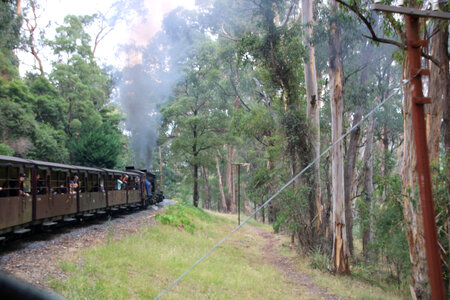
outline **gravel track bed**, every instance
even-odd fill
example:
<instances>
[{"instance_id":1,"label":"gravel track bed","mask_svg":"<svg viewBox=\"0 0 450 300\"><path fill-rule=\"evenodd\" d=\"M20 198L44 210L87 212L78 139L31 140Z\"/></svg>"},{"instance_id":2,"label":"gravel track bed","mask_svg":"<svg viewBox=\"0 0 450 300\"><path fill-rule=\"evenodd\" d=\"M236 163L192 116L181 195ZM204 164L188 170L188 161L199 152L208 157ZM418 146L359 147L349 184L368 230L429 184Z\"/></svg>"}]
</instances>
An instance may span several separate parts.
<instances>
[{"instance_id":1,"label":"gravel track bed","mask_svg":"<svg viewBox=\"0 0 450 300\"><path fill-rule=\"evenodd\" d=\"M106 242L108 238L108 232L113 233L116 240L121 238L126 235L136 233L142 226L153 225L157 224L154 217L163 206L172 204L171 200L165 200L158 206L150 206L145 210L120 215L116 215L108 221L108 218L98 219L93 220L73 226L66 226L62 228L58 228L50 232L45 232L33 235L22 240L12 241L0 248L0 271L4 272L46 290L50 290L48 284L49 279L64 279L66 275L61 270L58 263L65 258L73 257L79 250L101 244Z\"/></svg>"}]
</instances>

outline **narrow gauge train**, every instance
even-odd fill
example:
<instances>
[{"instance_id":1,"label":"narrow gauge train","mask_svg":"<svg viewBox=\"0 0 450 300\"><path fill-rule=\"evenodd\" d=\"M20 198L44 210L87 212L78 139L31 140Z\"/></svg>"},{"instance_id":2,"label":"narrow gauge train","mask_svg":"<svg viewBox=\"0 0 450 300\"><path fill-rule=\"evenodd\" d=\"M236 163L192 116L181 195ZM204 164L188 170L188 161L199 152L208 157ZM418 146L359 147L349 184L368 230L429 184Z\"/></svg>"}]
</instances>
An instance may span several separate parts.
<instances>
[{"instance_id":1,"label":"narrow gauge train","mask_svg":"<svg viewBox=\"0 0 450 300\"><path fill-rule=\"evenodd\" d=\"M0 241L5 239L7 234L20 234L30 231L33 226L50 226L60 222L69 222L81 218L91 217L95 214L103 214L124 209L133 209L144 208L151 204L155 204L163 200L162 192L158 188L155 175L145 170L137 170L130 166L124 171L76 166L4 156L0 155ZM145 180L150 182L149 197L146 191Z\"/></svg>"}]
</instances>

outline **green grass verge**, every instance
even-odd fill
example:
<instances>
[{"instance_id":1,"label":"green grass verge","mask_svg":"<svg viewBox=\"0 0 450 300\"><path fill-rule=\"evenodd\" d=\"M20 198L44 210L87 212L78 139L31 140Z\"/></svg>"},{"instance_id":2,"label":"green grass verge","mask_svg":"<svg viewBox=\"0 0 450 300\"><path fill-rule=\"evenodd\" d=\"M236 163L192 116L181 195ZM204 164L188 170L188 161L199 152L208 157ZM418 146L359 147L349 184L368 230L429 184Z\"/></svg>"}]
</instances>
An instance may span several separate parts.
<instances>
[{"instance_id":1,"label":"green grass verge","mask_svg":"<svg viewBox=\"0 0 450 300\"><path fill-rule=\"evenodd\" d=\"M381 284L381 281L376 279L376 274L373 274L371 280L368 280L367 276L363 275L358 268L353 269L350 275L335 275L326 270L329 266L330 261L323 255L319 253L315 253L311 256L307 257L294 255L297 262L297 269L301 272L309 274L319 286L323 287L330 293L339 295L345 299L371 299L376 300L399 299L410 299L409 291L403 289L399 290L396 285ZM293 257L292 251L286 249L282 249L282 255ZM287 238L284 243L289 243Z\"/></svg>"},{"instance_id":2,"label":"green grass verge","mask_svg":"<svg viewBox=\"0 0 450 300\"><path fill-rule=\"evenodd\" d=\"M109 238L106 244L83 251L71 260L61 262L60 267L67 275L67 279L51 281L51 286L59 293L70 299L152 299L192 265L198 259L234 228L236 221L230 218L207 213L199 209L182 205L168 208L162 215L157 217L163 224L156 226L143 228L135 234L126 237L118 241ZM284 281L279 271L272 266L265 263L260 254L264 241L260 239L251 227L244 227L189 274L177 285L165 295L163 299L297 299L303 293L298 288L294 288Z\"/></svg>"},{"instance_id":3,"label":"green grass verge","mask_svg":"<svg viewBox=\"0 0 450 300\"><path fill-rule=\"evenodd\" d=\"M167 208L156 217L160 224L142 228L135 233L120 240L114 240L114 231L109 229L106 244L85 250L70 259L60 262L59 266L66 275L65 279L52 279L50 285L55 291L70 299L152 299L168 286L237 225L237 216L204 211L190 206L181 204ZM266 241L257 234L256 227L271 231L271 227L251 220L249 226L244 226L164 296L163 299L316 299L315 295L310 295L301 283L287 281L276 267L269 264L262 256L262 249ZM300 272L304 272L312 276L315 282L331 293L337 294L346 299L401 299L408 297L393 288L377 286L363 280L356 272L351 276L337 276L312 268L311 264L321 266L327 261L319 257L298 257L296 253L283 245L289 245L289 237L279 239L273 247L280 250L280 254L294 259Z\"/></svg>"}]
</instances>

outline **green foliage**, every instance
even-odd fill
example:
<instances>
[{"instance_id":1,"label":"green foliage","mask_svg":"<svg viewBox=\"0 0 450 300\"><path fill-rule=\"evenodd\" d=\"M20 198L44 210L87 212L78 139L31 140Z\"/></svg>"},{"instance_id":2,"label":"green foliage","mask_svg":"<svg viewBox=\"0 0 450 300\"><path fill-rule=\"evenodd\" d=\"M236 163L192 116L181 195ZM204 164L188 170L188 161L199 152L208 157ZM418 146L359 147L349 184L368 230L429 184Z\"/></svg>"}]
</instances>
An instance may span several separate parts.
<instances>
[{"instance_id":1,"label":"green foliage","mask_svg":"<svg viewBox=\"0 0 450 300\"><path fill-rule=\"evenodd\" d=\"M9 146L5 144L1 143L0 144L0 155L12 156L14 154L14 150Z\"/></svg>"},{"instance_id":2,"label":"green foliage","mask_svg":"<svg viewBox=\"0 0 450 300\"><path fill-rule=\"evenodd\" d=\"M191 206L184 204L180 204L168 207L164 213L165 214L158 214L155 216L156 220L157 220L163 224L170 225L184 230L192 234L193 234L196 227L192 219L193 217L206 221L210 221L211 219L210 215L203 211L202 209Z\"/></svg>"},{"instance_id":3,"label":"green foliage","mask_svg":"<svg viewBox=\"0 0 450 300\"><path fill-rule=\"evenodd\" d=\"M97 127L95 124L85 123L79 135L71 140L70 146L70 150L73 156L74 162L79 165L92 166L103 168L112 168L116 165L118 156L121 149L120 133L108 123L104 123Z\"/></svg>"},{"instance_id":4,"label":"green foliage","mask_svg":"<svg viewBox=\"0 0 450 300\"><path fill-rule=\"evenodd\" d=\"M442 260L445 262L449 261L450 253L450 248L448 236L448 217L450 184L449 180L450 176L450 154L445 156L441 157L439 162L434 162L431 166L433 174L432 178L433 192L433 196L436 218L436 224L438 236L438 241L441 247ZM449 280L450 274L449 265L446 263L442 263L443 271L443 276L444 280Z\"/></svg>"},{"instance_id":5,"label":"green foliage","mask_svg":"<svg viewBox=\"0 0 450 300\"><path fill-rule=\"evenodd\" d=\"M170 149L174 154L173 158L182 164L186 167L185 163L194 170L200 166L208 164L208 151L213 151L219 147L222 142L218 134L224 131L227 125L227 119L226 106L211 87L219 81L217 69L217 62L214 58L214 47L209 43L205 43L196 54L192 56L185 66L190 68L183 82L179 83L175 88L173 102L168 106L163 108L161 112L163 116L163 126L165 135L164 139L170 138ZM193 181L195 191L198 183L198 174L193 170L189 176ZM194 191L193 196L194 203L198 203L198 196Z\"/></svg>"},{"instance_id":6,"label":"green foliage","mask_svg":"<svg viewBox=\"0 0 450 300\"><path fill-rule=\"evenodd\" d=\"M38 122L47 123L57 130L62 130L66 129L68 104L62 98L58 96L58 93L54 86L43 76L40 76L31 82L30 90L35 96L34 107L34 111L36 115L36 119Z\"/></svg>"},{"instance_id":7,"label":"green foliage","mask_svg":"<svg viewBox=\"0 0 450 300\"><path fill-rule=\"evenodd\" d=\"M0 40L0 49L7 49L11 50L17 48L20 41L19 37L20 33L21 21L21 17L16 15L16 10L14 1L0 1L0 36L2 37Z\"/></svg>"},{"instance_id":8,"label":"green foliage","mask_svg":"<svg viewBox=\"0 0 450 300\"><path fill-rule=\"evenodd\" d=\"M67 137L64 131L60 130L55 130L52 126L45 123L40 123L32 135L33 145L28 154L28 157L32 159L48 161L62 163L69 163L69 152L66 146L67 142Z\"/></svg>"},{"instance_id":9,"label":"green foliage","mask_svg":"<svg viewBox=\"0 0 450 300\"><path fill-rule=\"evenodd\" d=\"M66 53L71 55L76 53L83 57L87 57L92 58L92 52L90 46L91 37L86 31L86 27L94 21L96 15L88 16L83 16L67 15L64 19L64 25L59 26L56 30L56 36L54 41L48 41L48 43L53 49L55 54L59 54L61 56Z\"/></svg>"},{"instance_id":10,"label":"green foliage","mask_svg":"<svg viewBox=\"0 0 450 300\"><path fill-rule=\"evenodd\" d=\"M317 269L323 272L326 272L330 270L330 260L328 256L319 248L315 249L311 256L310 266L314 269Z\"/></svg>"},{"instance_id":11,"label":"green foliage","mask_svg":"<svg viewBox=\"0 0 450 300\"><path fill-rule=\"evenodd\" d=\"M401 178L397 175L391 175L385 178L379 178L378 193L380 193L384 190L385 199L380 203L373 206L373 214L365 219L373 218L373 242L371 246L373 251L372 256L376 259L385 260L389 266L393 266L393 273L400 287L400 282L405 282L409 276L410 270L410 266L408 244L404 228L405 228L403 214L403 196L401 190Z\"/></svg>"}]
</instances>

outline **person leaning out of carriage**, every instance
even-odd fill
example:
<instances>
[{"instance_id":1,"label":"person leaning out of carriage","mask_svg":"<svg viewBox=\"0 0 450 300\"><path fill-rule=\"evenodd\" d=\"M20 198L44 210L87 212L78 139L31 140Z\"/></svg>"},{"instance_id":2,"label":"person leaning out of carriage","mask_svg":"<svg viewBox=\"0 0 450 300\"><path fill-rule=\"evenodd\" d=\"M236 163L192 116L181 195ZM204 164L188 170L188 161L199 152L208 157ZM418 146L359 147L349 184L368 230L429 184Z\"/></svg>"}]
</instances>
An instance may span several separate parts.
<instances>
[{"instance_id":1,"label":"person leaning out of carriage","mask_svg":"<svg viewBox=\"0 0 450 300\"><path fill-rule=\"evenodd\" d=\"M26 174L24 173L20 173L19 175L19 179L10 181L9 187L10 191L9 192L9 196L26 196L26 197L30 196L29 193L27 193L25 189L25 185L24 180L25 182Z\"/></svg>"}]
</instances>

